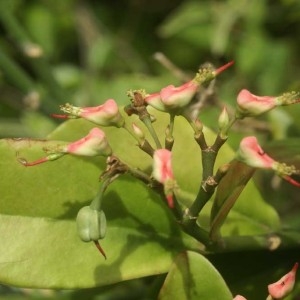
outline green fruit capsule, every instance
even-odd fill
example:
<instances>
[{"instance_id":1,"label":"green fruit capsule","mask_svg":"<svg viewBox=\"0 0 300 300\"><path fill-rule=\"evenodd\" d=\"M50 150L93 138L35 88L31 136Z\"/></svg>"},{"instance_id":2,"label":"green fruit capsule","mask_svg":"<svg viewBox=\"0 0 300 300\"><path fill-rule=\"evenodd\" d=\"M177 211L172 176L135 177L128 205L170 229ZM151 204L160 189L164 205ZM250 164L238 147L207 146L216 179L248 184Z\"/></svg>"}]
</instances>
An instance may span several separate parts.
<instances>
[{"instance_id":1,"label":"green fruit capsule","mask_svg":"<svg viewBox=\"0 0 300 300\"><path fill-rule=\"evenodd\" d=\"M78 234L81 240L85 242L96 241L105 237L106 231L106 218L104 213L102 210L100 211L93 209L89 206L85 206L79 210L76 220L77 226Z\"/></svg>"}]
</instances>

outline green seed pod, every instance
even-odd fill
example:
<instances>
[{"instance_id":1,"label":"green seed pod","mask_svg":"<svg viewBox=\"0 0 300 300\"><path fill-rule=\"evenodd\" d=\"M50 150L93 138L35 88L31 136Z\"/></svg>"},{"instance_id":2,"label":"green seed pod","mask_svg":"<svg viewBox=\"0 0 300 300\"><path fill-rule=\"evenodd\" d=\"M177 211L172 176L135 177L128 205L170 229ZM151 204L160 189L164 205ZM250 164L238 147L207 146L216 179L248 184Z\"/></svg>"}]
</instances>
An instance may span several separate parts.
<instances>
[{"instance_id":1,"label":"green seed pod","mask_svg":"<svg viewBox=\"0 0 300 300\"><path fill-rule=\"evenodd\" d=\"M89 206L85 206L79 210L76 220L78 233L81 240L85 242L96 241L105 237L106 231L106 218L104 213L102 210L100 211L93 209Z\"/></svg>"}]
</instances>

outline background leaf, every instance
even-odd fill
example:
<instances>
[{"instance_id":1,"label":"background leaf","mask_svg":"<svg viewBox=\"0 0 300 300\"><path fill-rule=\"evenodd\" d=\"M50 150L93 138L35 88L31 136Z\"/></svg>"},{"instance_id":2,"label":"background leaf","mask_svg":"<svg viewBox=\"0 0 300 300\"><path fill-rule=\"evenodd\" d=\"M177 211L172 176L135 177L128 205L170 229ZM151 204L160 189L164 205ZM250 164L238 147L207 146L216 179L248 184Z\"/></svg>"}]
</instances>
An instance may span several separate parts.
<instances>
[{"instance_id":1,"label":"background leaf","mask_svg":"<svg viewBox=\"0 0 300 300\"><path fill-rule=\"evenodd\" d=\"M206 299L207 300L219 299L226 300L232 300L232 296L222 277L211 263L204 257L198 253L187 251L177 256L170 269L160 293L158 299L162 300L166 299L183 300Z\"/></svg>"}]
</instances>

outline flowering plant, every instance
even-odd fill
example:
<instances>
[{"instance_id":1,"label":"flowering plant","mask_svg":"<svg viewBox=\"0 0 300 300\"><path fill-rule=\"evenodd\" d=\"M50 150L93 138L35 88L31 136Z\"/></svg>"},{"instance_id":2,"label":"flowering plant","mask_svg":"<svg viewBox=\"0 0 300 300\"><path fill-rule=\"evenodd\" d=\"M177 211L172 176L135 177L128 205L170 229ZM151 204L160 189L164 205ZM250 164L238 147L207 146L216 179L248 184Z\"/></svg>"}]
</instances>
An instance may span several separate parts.
<instances>
[{"instance_id":1,"label":"flowering plant","mask_svg":"<svg viewBox=\"0 0 300 300\"><path fill-rule=\"evenodd\" d=\"M300 172L295 166L279 162L264 152L255 136L243 137L235 154L226 143L232 127L238 120L259 115L281 105L299 103L299 94L294 92L277 97L258 97L243 89L239 94L235 112L229 113L225 107L218 117L218 131L214 133L203 125L197 107L197 94L222 72L234 63L231 62L215 70L212 66L200 69L194 79L177 87L170 85L150 95L144 90L132 90L128 92L130 103L124 109L118 106L115 100L110 99L96 107L81 108L67 104L60 107L65 114L52 116L65 119L74 119L62 124L47 140L17 139L2 139L1 144L3 167L14 162L8 174L9 179L23 177L18 193L27 185L36 186L48 195L44 200L41 193L33 194L30 208L23 201L9 202L4 208L0 230L3 237L2 249L8 249L0 277L1 282L30 286L33 280L38 287L64 288L87 287L116 283L124 280L162 273L168 273L159 294L160 299L173 299L174 290L179 289L187 299L209 295L215 299L233 299L232 293L221 276L205 256L254 248L274 251L286 246L286 239L281 230L279 219L274 209L263 200L255 188L251 179L256 169L271 170L296 188L300 187L297 177ZM282 299L293 289L298 263L294 268L278 282L268 286L268 299ZM58 267L53 262L29 254L42 239L44 247L63 260L64 267ZM14 247L10 246L9 228L15 228L16 221L19 227L12 238L17 242ZM71 283L67 277L80 269L80 275ZM106 260L101 260L91 245L95 245ZM35 272L24 278L29 266L34 266ZM35 219L28 222L28 214L35 214ZM48 270L41 276L37 269ZM90 131L86 136L80 136L83 131ZM249 212L255 219L245 218ZM186 284L186 280L195 282L190 286ZM238 294L234 299L245 299ZM237 213L245 217L236 218Z\"/></svg>"}]
</instances>

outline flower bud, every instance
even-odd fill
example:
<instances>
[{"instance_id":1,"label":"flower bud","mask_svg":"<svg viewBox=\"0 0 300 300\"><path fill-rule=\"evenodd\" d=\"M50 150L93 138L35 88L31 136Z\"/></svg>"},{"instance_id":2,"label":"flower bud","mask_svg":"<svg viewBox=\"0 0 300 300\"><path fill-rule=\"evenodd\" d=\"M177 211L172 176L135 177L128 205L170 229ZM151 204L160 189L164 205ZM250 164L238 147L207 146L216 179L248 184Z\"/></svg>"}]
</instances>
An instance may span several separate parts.
<instances>
[{"instance_id":1,"label":"flower bud","mask_svg":"<svg viewBox=\"0 0 300 300\"><path fill-rule=\"evenodd\" d=\"M184 106L188 105L197 91L199 85L193 81L190 81L178 87L173 86L175 85L170 85L160 90L160 92L145 96L145 102L158 110L163 111L168 111L184 107Z\"/></svg>"},{"instance_id":2,"label":"flower bud","mask_svg":"<svg viewBox=\"0 0 300 300\"><path fill-rule=\"evenodd\" d=\"M27 160L23 158L19 158L19 162L25 166L32 166L46 162L55 160L61 157L66 154L71 154L81 156L108 156L112 154L112 150L107 140L104 132L98 128L93 128L89 133L89 134L81 139L71 143L64 145L66 146L59 145L55 148L43 149L49 154L45 157L44 157L32 162L27 162Z\"/></svg>"},{"instance_id":3,"label":"flower bud","mask_svg":"<svg viewBox=\"0 0 300 300\"><path fill-rule=\"evenodd\" d=\"M282 299L288 295L292 290L294 286L295 282L295 279L298 266L298 263L296 263L290 272L283 276L281 279L276 282L272 284L268 285L268 290L269 294L272 298L273 299Z\"/></svg>"},{"instance_id":4,"label":"flower bud","mask_svg":"<svg viewBox=\"0 0 300 300\"><path fill-rule=\"evenodd\" d=\"M220 133L220 136L224 139L228 138L227 137L227 134L229 122L229 116L226 107L224 107L220 115L219 116L218 121L218 125Z\"/></svg>"},{"instance_id":5,"label":"flower bud","mask_svg":"<svg viewBox=\"0 0 300 300\"><path fill-rule=\"evenodd\" d=\"M299 102L299 93L293 92L289 93L285 93L278 97L266 96L257 96L251 93L247 90L243 88L238 95L237 99L237 103L236 118L243 118L249 116L257 116L264 113L269 111L277 106L287 105L292 104Z\"/></svg>"},{"instance_id":6,"label":"flower bud","mask_svg":"<svg viewBox=\"0 0 300 300\"><path fill-rule=\"evenodd\" d=\"M243 138L241 142L237 153L237 159L252 167L257 168L259 168L272 169L276 161L266 154L258 143L256 137L252 136L249 137L247 137Z\"/></svg>"},{"instance_id":7,"label":"flower bud","mask_svg":"<svg viewBox=\"0 0 300 300\"><path fill-rule=\"evenodd\" d=\"M233 64L233 61L215 70L206 68L199 70L194 79L178 87L173 86L175 85L170 85L164 88L159 92L148 95L146 95L144 99L147 104L161 111L166 111L168 112L180 109L187 106L190 103L197 91L199 86L203 83L210 81L213 79L224 70Z\"/></svg>"},{"instance_id":8,"label":"flower bud","mask_svg":"<svg viewBox=\"0 0 300 300\"><path fill-rule=\"evenodd\" d=\"M84 137L81 139L72 143L71 143L64 148L63 152L82 156L96 156L100 155L103 156L107 156L111 155L112 151L110 146L109 145L104 132L98 128L93 128L86 137Z\"/></svg>"},{"instance_id":9,"label":"flower bud","mask_svg":"<svg viewBox=\"0 0 300 300\"><path fill-rule=\"evenodd\" d=\"M289 176L300 173L294 166L289 166L284 163L280 163L276 161L265 153L261 147L258 143L256 137L251 136L243 138L240 144L239 148L237 152L237 159L252 167L257 168L269 169L273 170L281 177L290 183L296 186L300 187L300 183L296 181Z\"/></svg>"},{"instance_id":10,"label":"flower bud","mask_svg":"<svg viewBox=\"0 0 300 300\"><path fill-rule=\"evenodd\" d=\"M172 208L174 207L173 198L173 193L175 185L175 181L172 169L171 160L172 155L171 151L170 151L166 149L159 149L154 152L153 159L153 171L152 176L159 182L164 185L164 191L169 207Z\"/></svg>"},{"instance_id":11,"label":"flower bud","mask_svg":"<svg viewBox=\"0 0 300 300\"><path fill-rule=\"evenodd\" d=\"M53 115L54 117L63 118L83 118L96 124L102 126L111 126L122 127L124 123L124 120L119 111L117 103L112 99L108 99L105 103L99 106L93 107L79 107L73 106L67 103L67 104L60 106L61 110L70 115Z\"/></svg>"},{"instance_id":12,"label":"flower bud","mask_svg":"<svg viewBox=\"0 0 300 300\"><path fill-rule=\"evenodd\" d=\"M134 123L132 123L132 127L134 134L140 142L144 141L145 139L145 135L141 129Z\"/></svg>"},{"instance_id":13,"label":"flower bud","mask_svg":"<svg viewBox=\"0 0 300 300\"><path fill-rule=\"evenodd\" d=\"M89 206L84 206L78 212L76 221L77 225L78 234L81 240L85 242L95 241L104 238L106 233L106 218L104 212L93 209Z\"/></svg>"},{"instance_id":14,"label":"flower bud","mask_svg":"<svg viewBox=\"0 0 300 300\"><path fill-rule=\"evenodd\" d=\"M172 152L166 149L160 149L155 151L153 158L153 172L152 174L155 179L159 182L163 184L164 184L166 180L170 179L174 179L171 163Z\"/></svg>"},{"instance_id":15,"label":"flower bud","mask_svg":"<svg viewBox=\"0 0 300 300\"><path fill-rule=\"evenodd\" d=\"M238 118L242 118L248 116L256 116L268 111L276 107L276 99L275 97L265 96L257 96L251 93L248 90L244 89L242 90L241 90L237 97L237 113L236 113Z\"/></svg>"}]
</instances>

